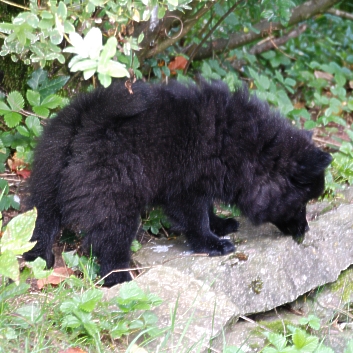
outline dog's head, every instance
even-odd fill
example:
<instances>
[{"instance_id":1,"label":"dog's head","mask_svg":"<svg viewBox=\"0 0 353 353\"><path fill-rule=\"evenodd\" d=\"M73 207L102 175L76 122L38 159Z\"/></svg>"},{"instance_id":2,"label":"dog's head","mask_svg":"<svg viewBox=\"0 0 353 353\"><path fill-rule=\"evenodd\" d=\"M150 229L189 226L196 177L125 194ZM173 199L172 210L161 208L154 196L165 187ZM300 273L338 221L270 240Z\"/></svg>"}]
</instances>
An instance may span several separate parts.
<instances>
[{"instance_id":1,"label":"dog's head","mask_svg":"<svg viewBox=\"0 0 353 353\"><path fill-rule=\"evenodd\" d=\"M301 242L305 234L309 229L308 223L306 217L306 205L309 200L318 198L324 192L325 182L325 170L332 160L331 155L313 146L311 146L302 157L298 160L293 169L286 179L286 186L278 197L278 202L273 201L273 207L270 207L273 212L270 212L268 221L274 224L282 232L287 235L292 235L297 242Z\"/></svg>"}]
</instances>

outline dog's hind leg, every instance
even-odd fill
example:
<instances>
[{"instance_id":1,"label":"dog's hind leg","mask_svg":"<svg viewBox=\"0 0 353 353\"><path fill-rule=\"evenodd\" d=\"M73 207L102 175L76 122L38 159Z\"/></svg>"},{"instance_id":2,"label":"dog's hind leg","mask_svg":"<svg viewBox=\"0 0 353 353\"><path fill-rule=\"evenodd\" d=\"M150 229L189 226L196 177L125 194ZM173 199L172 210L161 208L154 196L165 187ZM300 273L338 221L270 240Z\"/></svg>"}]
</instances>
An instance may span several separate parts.
<instances>
[{"instance_id":1,"label":"dog's hind leg","mask_svg":"<svg viewBox=\"0 0 353 353\"><path fill-rule=\"evenodd\" d=\"M43 258L46 262L47 269L54 266L55 257L52 251L53 245L55 238L60 231L60 217L59 213L50 209L50 205L46 205L46 209L43 207L38 207L38 214L37 218L34 232L32 236L31 240L36 242L35 246L29 251L23 254L23 258L27 261L34 261L38 257Z\"/></svg>"},{"instance_id":2,"label":"dog's hind leg","mask_svg":"<svg viewBox=\"0 0 353 353\"><path fill-rule=\"evenodd\" d=\"M131 243L135 236L140 222L140 215L135 211L121 210L117 209L113 214L107 214L104 223L97 222L93 227L87 230L83 246L87 249L91 248L93 254L98 258L100 265L100 273L101 277L108 275L111 271L116 271L104 279L104 285L109 287L116 284L131 280L131 275L127 270L130 266ZM95 217L93 213L90 217Z\"/></svg>"}]
</instances>

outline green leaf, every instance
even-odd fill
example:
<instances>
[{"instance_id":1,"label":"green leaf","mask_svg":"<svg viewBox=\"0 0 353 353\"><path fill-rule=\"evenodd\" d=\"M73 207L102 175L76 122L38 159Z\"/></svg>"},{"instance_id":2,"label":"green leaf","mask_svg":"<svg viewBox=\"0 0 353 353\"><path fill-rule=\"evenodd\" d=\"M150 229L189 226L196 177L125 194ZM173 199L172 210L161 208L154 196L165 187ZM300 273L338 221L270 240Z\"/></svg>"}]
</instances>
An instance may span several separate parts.
<instances>
[{"instance_id":1,"label":"green leaf","mask_svg":"<svg viewBox=\"0 0 353 353\"><path fill-rule=\"evenodd\" d=\"M305 332L299 329L296 329L293 334L292 339L294 344L296 348L300 350L300 352L306 353L310 353L315 351L315 350L318 346L319 341L317 337L312 336L308 336Z\"/></svg>"},{"instance_id":2,"label":"green leaf","mask_svg":"<svg viewBox=\"0 0 353 353\"><path fill-rule=\"evenodd\" d=\"M167 0L168 4L169 4L175 7L178 6L178 0Z\"/></svg>"},{"instance_id":3,"label":"green leaf","mask_svg":"<svg viewBox=\"0 0 353 353\"><path fill-rule=\"evenodd\" d=\"M12 283L8 285L1 291L0 296L0 303L2 303L9 299L12 299L27 292L27 291L30 287L30 285L26 283L19 283L19 285L14 284L16 283Z\"/></svg>"},{"instance_id":4,"label":"green leaf","mask_svg":"<svg viewBox=\"0 0 353 353\"><path fill-rule=\"evenodd\" d=\"M107 65L110 60L116 53L117 39L114 37L110 37L107 41L107 42L104 46L101 53L98 64L98 72L104 72L104 68L106 64Z\"/></svg>"},{"instance_id":5,"label":"green leaf","mask_svg":"<svg viewBox=\"0 0 353 353\"><path fill-rule=\"evenodd\" d=\"M22 94L17 91L12 91L8 96L7 100L12 110L17 112L24 108L24 100Z\"/></svg>"},{"instance_id":6,"label":"green leaf","mask_svg":"<svg viewBox=\"0 0 353 353\"><path fill-rule=\"evenodd\" d=\"M104 87L108 87L111 83L112 79L111 80L111 76L104 74L99 73L98 76L98 78L101 83Z\"/></svg>"},{"instance_id":7,"label":"green leaf","mask_svg":"<svg viewBox=\"0 0 353 353\"><path fill-rule=\"evenodd\" d=\"M166 11L166 8L162 5L158 7L158 19L162 19L165 15Z\"/></svg>"},{"instance_id":8,"label":"green leaf","mask_svg":"<svg viewBox=\"0 0 353 353\"><path fill-rule=\"evenodd\" d=\"M344 353L353 353L353 339L349 341L345 350Z\"/></svg>"},{"instance_id":9,"label":"green leaf","mask_svg":"<svg viewBox=\"0 0 353 353\"><path fill-rule=\"evenodd\" d=\"M345 85L346 81L346 80L345 76L341 73L336 73L335 76L335 80L338 85L342 87Z\"/></svg>"},{"instance_id":10,"label":"green leaf","mask_svg":"<svg viewBox=\"0 0 353 353\"><path fill-rule=\"evenodd\" d=\"M41 279L46 278L50 275L52 274L53 270L46 270L46 261L39 257L35 260L27 263L28 267L29 267L32 269L34 277L37 279Z\"/></svg>"},{"instance_id":11,"label":"green leaf","mask_svg":"<svg viewBox=\"0 0 353 353\"><path fill-rule=\"evenodd\" d=\"M55 22L54 23L54 19L48 19L44 18L39 22L38 27L43 30L47 30L52 28Z\"/></svg>"},{"instance_id":12,"label":"green leaf","mask_svg":"<svg viewBox=\"0 0 353 353\"><path fill-rule=\"evenodd\" d=\"M29 242L31 238L35 225L37 214L36 209L33 209L17 216L11 220L8 224L4 233L1 239L1 249L2 253L9 251L16 255L21 255L25 252L33 248L36 242Z\"/></svg>"},{"instance_id":13,"label":"green leaf","mask_svg":"<svg viewBox=\"0 0 353 353\"><path fill-rule=\"evenodd\" d=\"M0 32L7 34L8 34L12 33L13 29L14 31L15 25L11 23L0 23Z\"/></svg>"},{"instance_id":14,"label":"green leaf","mask_svg":"<svg viewBox=\"0 0 353 353\"><path fill-rule=\"evenodd\" d=\"M20 316L22 318L24 318L27 324L29 323L34 324L39 322L42 321L43 317L42 311L40 305L36 303L32 303L30 304L26 304L16 310L16 314Z\"/></svg>"},{"instance_id":15,"label":"green leaf","mask_svg":"<svg viewBox=\"0 0 353 353\"><path fill-rule=\"evenodd\" d=\"M58 107L61 103L62 102L62 98L60 96L56 95L49 95L42 101L41 106L43 106L50 109L54 109Z\"/></svg>"},{"instance_id":16,"label":"green leaf","mask_svg":"<svg viewBox=\"0 0 353 353\"><path fill-rule=\"evenodd\" d=\"M45 11L41 11L40 16L44 19L51 19L53 18L53 14L51 12L47 11L43 10Z\"/></svg>"},{"instance_id":17,"label":"green leaf","mask_svg":"<svg viewBox=\"0 0 353 353\"><path fill-rule=\"evenodd\" d=\"M314 129L317 125L318 124L314 121L310 120L306 121L305 120L304 127L305 129L309 130Z\"/></svg>"},{"instance_id":18,"label":"green leaf","mask_svg":"<svg viewBox=\"0 0 353 353\"><path fill-rule=\"evenodd\" d=\"M31 90L27 90L26 97L28 101L32 106L36 106L40 105L40 93L36 91Z\"/></svg>"},{"instance_id":19,"label":"green leaf","mask_svg":"<svg viewBox=\"0 0 353 353\"><path fill-rule=\"evenodd\" d=\"M40 94L42 99L43 99L49 95L56 93L59 90L64 86L69 79L71 77L67 76L61 76L54 79L48 80L40 84L40 88L39 86L38 91Z\"/></svg>"},{"instance_id":20,"label":"green leaf","mask_svg":"<svg viewBox=\"0 0 353 353\"><path fill-rule=\"evenodd\" d=\"M87 80L91 77L96 73L96 68L92 68L94 69L89 69L84 71L83 74L85 80Z\"/></svg>"},{"instance_id":21,"label":"green leaf","mask_svg":"<svg viewBox=\"0 0 353 353\"><path fill-rule=\"evenodd\" d=\"M137 40L137 43L141 43L143 41L144 37L144 33L142 32L141 32Z\"/></svg>"},{"instance_id":22,"label":"green leaf","mask_svg":"<svg viewBox=\"0 0 353 353\"><path fill-rule=\"evenodd\" d=\"M27 81L27 83L33 91L34 90L38 90L40 85L47 81L48 80L48 76L47 72L40 68L38 69L32 73L30 80Z\"/></svg>"},{"instance_id":23,"label":"green leaf","mask_svg":"<svg viewBox=\"0 0 353 353\"><path fill-rule=\"evenodd\" d=\"M23 136L28 137L30 136L30 134L28 130L25 126L21 125L20 126L16 126L18 127L16 128L19 133Z\"/></svg>"},{"instance_id":24,"label":"green leaf","mask_svg":"<svg viewBox=\"0 0 353 353\"><path fill-rule=\"evenodd\" d=\"M130 248L132 252L136 252L142 248L142 247L141 243L136 240L133 240L133 241Z\"/></svg>"},{"instance_id":25,"label":"green leaf","mask_svg":"<svg viewBox=\"0 0 353 353\"><path fill-rule=\"evenodd\" d=\"M267 337L270 343L274 345L277 349L279 351L283 350L286 346L287 342L285 337L279 334L274 333L270 333Z\"/></svg>"},{"instance_id":26,"label":"green leaf","mask_svg":"<svg viewBox=\"0 0 353 353\"><path fill-rule=\"evenodd\" d=\"M126 66L118 62L110 60L107 65L106 70L104 73L107 74L112 77L129 77L129 73L125 67Z\"/></svg>"},{"instance_id":27,"label":"green leaf","mask_svg":"<svg viewBox=\"0 0 353 353\"><path fill-rule=\"evenodd\" d=\"M75 28L73 24L70 21L66 20L64 22L64 32L67 33L71 33L75 32Z\"/></svg>"},{"instance_id":28,"label":"green leaf","mask_svg":"<svg viewBox=\"0 0 353 353\"><path fill-rule=\"evenodd\" d=\"M40 106L35 106L37 107L33 107L33 111L39 116L44 117L48 117L50 112L46 107Z\"/></svg>"},{"instance_id":29,"label":"green leaf","mask_svg":"<svg viewBox=\"0 0 353 353\"><path fill-rule=\"evenodd\" d=\"M96 60L88 59L84 59L75 63L70 69L72 72L83 71L87 70L96 69L97 65L97 61Z\"/></svg>"},{"instance_id":30,"label":"green leaf","mask_svg":"<svg viewBox=\"0 0 353 353\"><path fill-rule=\"evenodd\" d=\"M81 303L79 305L79 309L80 309L86 312L92 312L97 304L97 303L101 301L103 297L103 291L102 291L98 289L91 289L85 292L84 292L81 299Z\"/></svg>"},{"instance_id":31,"label":"green leaf","mask_svg":"<svg viewBox=\"0 0 353 353\"><path fill-rule=\"evenodd\" d=\"M64 2L62 1L60 1L58 5L57 11L57 15L61 17L61 19L65 20L67 17L67 8Z\"/></svg>"},{"instance_id":32,"label":"green leaf","mask_svg":"<svg viewBox=\"0 0 353 353\"><path fill-rule=\"evenodd\" d=\"M10 278L17 284L19 284L19 266L18 261L16 255L12 252L8 250L6 251L2 250L2 252L0 256L0 274L1 274L6 277Z\"/></svg>"},{"instance_id":33,"label":"green leaf","mask_svg":"<svg viewBox=\"0 0 353 353\"><path fill-rule=\"evenodd\" d=\"M0 101L0 113L1 115L6 114L12 110L2 101Z\"/></svg>"},{"instance_id":34,"label":"green leaf","mask_svg":"<svg viewBox=\"0 0 353 353\"><path fill-rule=\"evenodd\" d=\"M56 28L54 28L50 33L50 39L51 43L55 45L59 45L62 42L63 38L63 34Z\"/></svg>"},{"instance_id":35,"label":"green leaf","mask_svg":"<svg viewBox=\"0 0 353 353\"><path fill-rule=\"evenodd\" d=\"M34 116L30 116L26 118L25 123L28 129L36 136L40 136L43 130L43 128L40 123L40 120L38 119L39 118Z\"/></svg>"},{"instance_id":36,"label":"green leaf","mask_svg":"<svg viewBox=\"0 0 353 353\"><path fill-rule=\"evenodd\" d=\"M78 327L81 326L81 322L76 316L70 315L65 315L62 322L62 326L65 328L73 328L73 329Z\"/></svg>"},{"instance_id":37,"label":"green leaf","mask_svg":"<svg viewBox=\"0 0 353 353\"><path fill-rule=\"evenodd\" d=\"M20 123L22 119L22 115L18 113L14 112L12 112L4 115L4 120L6 124L9 128L12 128L16 126Z\"/></svg>"}]
</instances>

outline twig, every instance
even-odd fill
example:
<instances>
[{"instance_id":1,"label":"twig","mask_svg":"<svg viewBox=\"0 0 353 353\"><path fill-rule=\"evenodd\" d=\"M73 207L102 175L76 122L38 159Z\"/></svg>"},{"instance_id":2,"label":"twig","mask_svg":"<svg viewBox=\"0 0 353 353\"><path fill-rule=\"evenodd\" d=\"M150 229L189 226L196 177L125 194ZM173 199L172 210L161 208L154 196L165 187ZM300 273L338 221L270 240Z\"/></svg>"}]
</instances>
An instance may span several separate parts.
<instances>
[{"instance_id":1,"label":"twig","mask_svg":"<svg viewBox=\"0 0 353 353\"><path fill-rule=\"evenodd\" d=\"M25 10L30 11L30 8L23 6L8 0L0 0L0 2L2 2L9 5L20 8Z\"/></svg>"},{"instance_id":2,"label":"twig","mask_svg":"<svg viewBox=\"0 0 353 353\"><path fill-rule=\"evenodd\" d=\"M327 10L327 13L343 18L351 20L353 20L353 14L343 11L331 8Z\"/></svg>"},{"instance_id":3,"label":"twig","mask_svg":"<svg viewBox=\"0 0 353 353\"><path fill-rule=\"evenodd\" d=\"M234 5L230 7L228 11L222 16L201 41L193 50L186 65L184 69L184 75L185 75L192 61L196 54L203 45L209 38L223 21L227 16L229 16L242 1L243 0L238 0ZM243 2L247 2L246 0Z\"/></svg>"},{"instance_id":4,"label":"twig","mask_svg":"<svg viewBox=\"0 0 353 353\"><path fill-rule=\"evenodd\" d=\"M168 262L178 259L180 259L184 258L188 256L201 257L207 257L210 255L206 254L190 254L192 255L182 256L177 256L170 259L168 259L164 261L159 264L149 266L139 267L127 268L114 270L110 272L106 275L97 281L96 284L100 282L106 278L110 275L114 273L125 272L129 272L138 270L149 269L154 268L158 266L163 265Z\"/></svg>"},{"instance_id":5,"label":"twig","mask_svg":"<svg viewBox=\"0 0 353 353\"><path fill-rule=\"evenodd\" d=\"M262 52L270 50L274 48L281 50L277 47L284 44L291 39L297 37L304 32L307 28L307 24L304 24L291 31L285 35L279 38L269 37L265 40L260 42L249 50L249 53L254 55L262 53ZM286 54L284 53L284 55L288 55Z\"/></svg>"},{"instance_id":6,"label":"twig","mask_svg":"<svg viewBox=\"0 0 353 353\"><path fill-rule=\"evenodd\" d=\"M173 18L177 19L180 23L180 27L181 27L179 32L176 36L172 37L168 35L167 30L168 29L165 29L165 33L166 37L170 38L171 39L175 39L179 38L183 31L183 22L180 18L180 17L172 15L168 15L170 16L166 16L166 18Z\"/></svg>"},{"instance_id":7,"label":"twig","mask_svg":"<svg viewBox=\"0 0 353 353\"><path fill-rule=\"evenodd\" d=\"M215 2L213 1L208 1L191 17L185 19L183 23L183 31L180 33L178 38L169 38L169 37L165 40L161 42L155 43L158 44L152 47L152 48L142 55L143 58L149 58L154 56L159 53L164 51L167 48L175 43L179 39L186 35L200 18L206 13L210 10L210 8L214 6ZM141 56L140 58L141 61Z\"/></svg>"}]
</instances>

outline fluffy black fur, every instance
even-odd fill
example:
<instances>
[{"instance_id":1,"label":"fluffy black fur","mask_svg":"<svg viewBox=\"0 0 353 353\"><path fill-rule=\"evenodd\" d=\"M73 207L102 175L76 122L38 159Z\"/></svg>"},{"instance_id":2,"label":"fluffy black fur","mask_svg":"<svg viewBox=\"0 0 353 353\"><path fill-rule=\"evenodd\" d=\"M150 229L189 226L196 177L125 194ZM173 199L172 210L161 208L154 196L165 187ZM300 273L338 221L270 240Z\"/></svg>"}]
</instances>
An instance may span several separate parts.
<instances>
[{"instance_id":1,"label":"fluffy black fur","mask_svg":"<svg viewBox=\"0 0 353 353\"><path fill-rule=\"evenodd\" d=\"M89 94L80 96L49 122L37 147L29 186L30 190L29 207L38 207L38 217L32 241L38 241L33 250L25 254L25 260L32 260L39 256L46 260L48 268L54 265L52 245L61 228L79 228L87 234L85 240L100 261L102 277L115 269L129 268L130 246L139 226L140 214L146 206L161 205L175 227L184 232L193 250L214 256L227 254L235 250L233 243L219 237L238 230L238 223L234 219L222 220L212 213L214 200L236 205L255 225L270 221L284 233L299 237L309 228L306 219L306 202L317 197L324 191L324 171L331 161L331 156L314 146L310 133L295 128L277 112L242 88L233 95L222 82L187 87L175 82L165 85L154 85L138 82L132 85L133 95L120 83L116 83L106 89L100 88ZM110 275L104 283L108 286L131 279L127 271Z\"/></svg>"}]
</instances>

